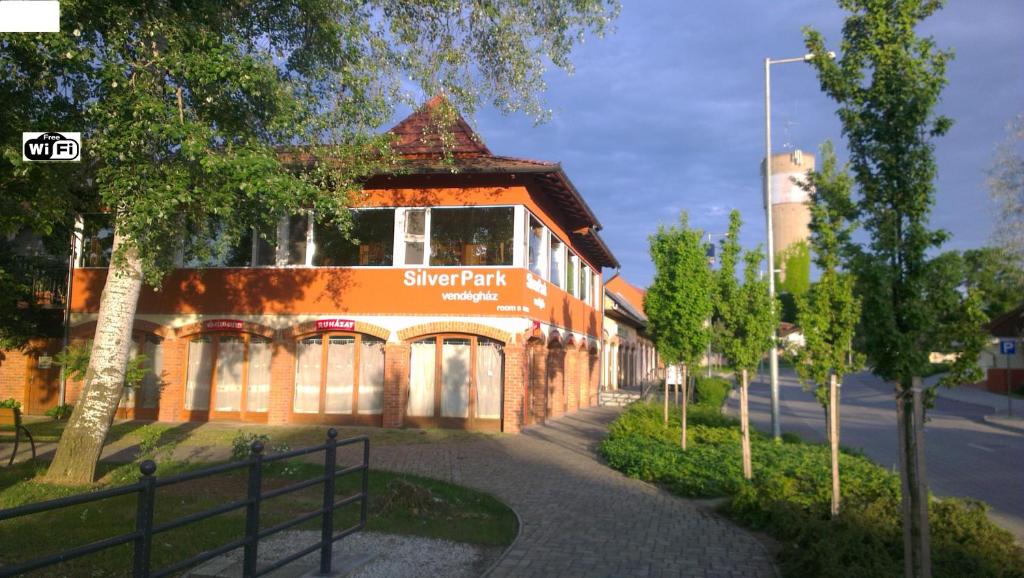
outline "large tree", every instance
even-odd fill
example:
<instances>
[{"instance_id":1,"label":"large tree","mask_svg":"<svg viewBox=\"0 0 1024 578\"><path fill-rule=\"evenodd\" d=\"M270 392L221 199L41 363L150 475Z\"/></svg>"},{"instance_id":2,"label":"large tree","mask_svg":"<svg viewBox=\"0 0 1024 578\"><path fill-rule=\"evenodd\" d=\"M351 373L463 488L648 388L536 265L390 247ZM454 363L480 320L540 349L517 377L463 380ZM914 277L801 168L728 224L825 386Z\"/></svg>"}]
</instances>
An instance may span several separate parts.
<instances>
[{"instance_id":1,"label":"large tree","mask_svg":"<svg viewBox=\"0 0 1024 578\"><path fill-rule=\"evenodd\" d=\"M995 240L1011 255L1016 258L1018 266L1024 267L1024 149L1024 114L1018 114L1007 126L1007 138L998 148L990 169L988 184L991 197L996 206L996 219Z\"/></svg>"},{"instance_id":2,"label":"large tree","mask_svg":"<svg viewBox=\"0 0 1024 578\"><path fill-rule=\"evenodd\" d=\"M98 207L110 212L114 226L114 254L101 299L93 351L82 394L48 473L55 482L90 482L121 393L137 299L144 281L158 285L180 252L200 260L225 251L251 230L272 231L280 216L314 208L318 219L346 228L348 201L365 176L393 168L386 138L377 132L401 103L411 104L410 82L426 94L444 91L454 105L471 114L480 102L489 102L504 111L524 111L539 119L545 116L538 96L547 62L568 70L570 49L588 32L601 33L618 9L615 0L491 3L319 0L232 2L201 0L174 3L145 1L127 4L85 0L61 3L61 34L0 34L0 100L17 102L11 126L54 128L48 119L67 116L58 129L81 131L84 139L80 181L96 188ZM301 147L311 163L296 171L285 162L287 147ZM4 159L20 167L13 151L20 147L13 134L6 134Z\"/></svg>"},{"instance_id":3,"label":"large tree","mask_svg":"<svg viewBox=\"0 0 1024 578\"><path fill-rule=\"evenodd\" d=\"M682 212L678 226L666 227L662 226L650 238L650 252L655 268L655 278L644 297L644 309L649 321L649 329L662 360L667 364L682 364L680 380L684 390L681 408L681 447L686 450L686 412L689 393L687 370L695 366L706 349L710 339L708 320L712 312L714 288L712 275L707 263L706 248L702 242L703 232L689 227L687 214Z\"/></svg>"},{"instance_id":4,"label":"large tree","mask_svg":"<svg viewBox=\"0 0 1024 578\"><path fill-rule=\"evenodd\" d=\"M930 352L939 349L954 329L971 329L961 315L944 316L953 309L939 305L929 296L930 272L927 254L948 238L945 232L929 228L928 217L934 202L934 139L947 133L952 121L934 112L945 81L945 67L952 53L936 48L934 40L917 36L918 24L943 6L940 0L839 0L839 6L850 13L844 23L840 59L813 58L823 91L839 104L838 113L851 156L850 165L858 190L857 215L870 240L852 263L862 304L861 340L873 372L893 384L897 410L904 503L905 574L924 577L931 574L928 541L927 487L923 474L923 395L919 378L927 369ZM825 38L810 27L804 31L808 51L821 55L827 53ZM956 372L964 376L974 362L965 351ZM973 297L957 303L958 314L971 309Z\"/></svg>"},{"instance_id":5,"label":"large tree","mask_svg":"<svg viewBox=\"0 0 1024 578\"><path fill-rule=\"evenodd\" d=\"M735 267L740 255L739 235L741 224L739 211L733 210L730 215L730 224L726 235L722 242L722 258L718 276L717 316L721 326L720 342L722 350L731 363L740 387L740 406L742 457L744 477L749 480L753 476L749 433L748 386L749 373L755 370L769 348L774 346L774 331L778 324L778 306L769 295L767 278L761 275L759 269L764 256L759 247L743 253L744 267L742 286L737 282Z\"/></svg>"},{"instance_id":6,"label":"large tree","mask_svg":"<svg viewBox=\"0 0 1024 578\"><path fill-rule=\"evenodd\" d=\"M851 200L852 178L845 170L840 170L831 142L826 142L821 149L822 168L810 173L806 186L811 196L811 247L820 277L807 293L797 298L797 322L804 336L804 344L797 352L796 370L802 382L813 384L818 401L826 408L832 467L832 515L838 515L840 502L838 453L839 449L839 397L837 389L844 375L853 369L852 356L853 337L859 319L860 303L854 293L854 279L851 273L841 269L844 258L848 253L854 226L852 219L854 207Z\"/></svg>"}]
</instances>

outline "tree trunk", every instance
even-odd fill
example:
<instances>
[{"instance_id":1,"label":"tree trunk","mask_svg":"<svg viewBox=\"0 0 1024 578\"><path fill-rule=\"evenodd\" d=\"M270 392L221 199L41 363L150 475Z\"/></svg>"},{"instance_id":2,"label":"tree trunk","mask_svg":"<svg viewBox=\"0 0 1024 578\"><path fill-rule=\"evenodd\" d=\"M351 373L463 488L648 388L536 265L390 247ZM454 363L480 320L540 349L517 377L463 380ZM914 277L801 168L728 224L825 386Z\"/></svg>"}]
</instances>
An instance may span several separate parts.
<instances>
[{"instance_id":1,"label":"tree trunk","mask_svg":"<svg viewBox=\"0 0 1024 578\"><path fill-rule=\"evenodd\" d=\"M930 538L927 497L928 496L923 457L923 411L919 378L913 378L911 388L898 388L896 392L901 471L905 577L931 578L930 556Z\"/></svg>"},{"instance_id":2,"label":"tree trunk","mask_svg":"<svg viewBox=\"0 0 1024 578\"><path fill-rule=\"evenodd\" d=\"M749 431L748 398L748 375L745 368L741 373L740 406L742 458L743 472L744 477L747 481L752 479L752 474L751 453Z\"/></svg>"},{"instance_id":3,"label":"tree trunk","mask_svg":"<svg viewBox=\"0 0 1024 578\"><path fill-rule=\"evenodd\" d=\"M676 382L673 387L673 403L678 406L679 402L680 380L680 374L679 369L680 365L676 365L677 370L676 374L677 378Z\"/></svg>"},{"instance_id":4,"label":"tree trunk","mask_svg":"<svg viewBox=\"0 0 1024 578\"><path fill-rule=\"evenodd\" d=\"M832 483L832 492L831 515L833 518L839 515L840 507L839 447L838 394L838 386L836 374L830 375L830 387L829 410L830 415L829 424L829 438L831 453Z\"/></svg>"},{"instance_id":5,"label":"tree trunk","mask_svg":"<svg viewBox=\"0 0 1024 578\"><path fill-rule=\"evenodd\" d=\"M668 421L669 399L669 391L668 366L666 366L664 385L663 408L663 423L667 428Z\"/></svg>"},{"instance_id":6,"label":"tree trunk","mask_svg":"<svg viewBox=\"0 0 1024 578\"><path fill-rule=\"evenodd\" d=\"M681 448L685 451L687 448L687 409L689 389L687 386L687 380L688 368L686 364L681 365L681 382L684 389L681 405Z\"/></svg>"},{"instance_id":7,"label":"tree trunk","mask_svg":"<svg viewBox=\"0 0 1024 578\"><path fill-rule=\"evenodd\" d=\"M96 468L104 442L124 389L124 374L131 344L131 330L143 281L137 249L124 250L123 259L115 258L111 262L102 294L90 359L84 382L83 390L59 442L55 456L47 473L49 481L66 484L81 484L94 482ZM124 239L115 229L112 254L117 255Z\"/></svg>"}]
</instances>

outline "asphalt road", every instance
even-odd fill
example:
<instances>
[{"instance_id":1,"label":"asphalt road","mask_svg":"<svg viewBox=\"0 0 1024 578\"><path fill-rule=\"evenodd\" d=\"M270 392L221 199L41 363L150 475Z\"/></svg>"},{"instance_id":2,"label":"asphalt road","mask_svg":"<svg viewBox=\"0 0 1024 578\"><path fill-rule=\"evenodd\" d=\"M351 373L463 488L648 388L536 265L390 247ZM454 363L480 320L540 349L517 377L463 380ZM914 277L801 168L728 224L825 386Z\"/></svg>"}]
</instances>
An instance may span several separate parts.
<instances>
[{"instance_id":1,"label":"asphalt road","mask_svg":"<svg viewBox=\"0 0 1024 578\"><path fill-rule=\"evenodd\" d=\"M992 505L991 518L1015 535L1019 543L1024 543L1024 434L1019 430L988 423L982 417L993 412L992 408L939 397L928 415L925 431L926 468L930 489L937 496L972 497ZM860 448L876 462L890 469L898 469L896 415L892 387L867 372L847 377L841 391L841 445ZM791 371L780 369L780 388L782 432L795 432L810 441L825 441L824 412L811 393L804 391ZM759 431L770 432L769 391L766 374L752 384L749 397L751 422ZM727 412L738 416L738 398L727 401Z\"/></svg>"}]
</instances>

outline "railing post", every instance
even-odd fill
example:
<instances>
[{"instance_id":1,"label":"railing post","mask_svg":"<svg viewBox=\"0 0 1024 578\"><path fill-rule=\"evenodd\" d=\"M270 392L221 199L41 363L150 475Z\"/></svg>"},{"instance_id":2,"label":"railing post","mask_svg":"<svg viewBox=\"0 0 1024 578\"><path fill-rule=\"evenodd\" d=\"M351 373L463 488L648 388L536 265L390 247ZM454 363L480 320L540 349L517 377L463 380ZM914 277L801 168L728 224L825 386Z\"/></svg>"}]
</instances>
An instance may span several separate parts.
<instances>
[{"instance_id":1,"label":"railing post","mask_svg":"<svg viewBox=\"0 0 1024 578\"><path fill-rule=\"evenodd\" d=\"M367 522L368 498L368 481L369 459L369 439L363 440L363 460L362 481L361 490L362 496L360 514L360 528L364 528Z\"/></svg>"},{"instance_id":2,"label":"railing post","mask_svg":"<svg viewBox=\"0 0 1024 578\"><path fill-rule=\"evenodd\" d=\"M138 466L142 475L140 481L142 485L139 491L136 516L136 529L137 535L134 542L133 569L133 575L137 578L147 578L150 574L150 565L153 521L155 505L156 478L154 476L156 465L152 460L145 460Z\"/></svg>"},{"instance_id":3,"label":"railing post","mask_svg":"<svg viewBox=\"0 0 1024 578\"><path fill-rule=\"evenodd\" d=\"M258 539L261 495L262 465L264 446L263 442L256 440L251 443L251 451L249 467L245 529L245 540L243 564L243 576L248 577L255 575L258 563Z\"/></svg>"},{"instance_id":4,"label":"railing post","mask_svg":"<svg viewBox=\"0 0 1024 578\"><path fill-rule=\"evenodd\" d=\"M322 523L320 569L320 574L326 576L330 574L332 570L333 534L333 522L335 494L335 487L337 432L334 428L330 428L327 432L324 466L324 488L322 510Z\"/></svg>"}]
</instances>

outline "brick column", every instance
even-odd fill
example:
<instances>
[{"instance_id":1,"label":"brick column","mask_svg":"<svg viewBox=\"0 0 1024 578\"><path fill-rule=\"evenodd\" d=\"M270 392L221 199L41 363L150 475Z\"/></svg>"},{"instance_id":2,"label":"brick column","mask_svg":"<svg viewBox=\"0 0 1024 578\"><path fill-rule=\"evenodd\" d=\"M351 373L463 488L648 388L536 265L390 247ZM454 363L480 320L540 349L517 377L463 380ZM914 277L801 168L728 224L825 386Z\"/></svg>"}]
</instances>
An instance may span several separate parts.
<instances>
[{"instance_id":1,"label":"brick column","mask_svg":"<svg viewBox=\"0 0 1024 578\"><path fill-rule=\"evenodd\" d=\"M526 355L525 348L520 344L513 344L504 346L504 371L502 421L502 431L509 433L518 433L523 425L524 418L523 413L523 403L526 367Z\"/></svg>"},{"instance_id":2,"label":"brick column","mask_svg":"<svg viewBox=\"0 0 1024 578\"><path fill-rule=\"evenodd\" d=\"M600 385L600 374L601 368L599 362L599 357L596 351L589 354L589 362L590 373L588 381L588 405L597 405L597 397Z\"/></svg>"},{"instance_id":3,"label":"brick column","mask_svg":"<svg viewBox=\"0 0 1024 578\"><path fill-rule=\"evenodd\" d=\"M268 406L268 424L284 424L289 423L294 394L296 365L295 361L296 341L292 338L288 338L282 341L275 341L271 365L271 379Z\"/></svg>"},{"instance_id":4,"label":"brick column","mask_svg":"<svg viewBox=\"0 0 1024 578\"><path fill-rule=\"evenodd\" d=\"M410 349L409 344L388 342L385 346L385 360L383 422L383 427L390 428L402 427L403 423L404 409L407 402L409 373Z\"/></svg>"},{"instance_id":5,"label":"brick column","mask_svg":"<svg viewBox=\"0 0 1024 578\"><path fill-rule=\"evenodd\" d=\"M176 422L181 421L181 414L184 403L184 396L187 374L188 339L165 339L162 343L162 373L160 377L163 383L159 396L158 409L158 421Z\"/></svg>"},{"instance_id":6,"label":"brick column","mask_svg":"<svg viewBox=\"0 0 1024 578\"><path fill-rule=\"evenodd\" d=\"M547 381L547 394L548 400L547 415L554 417L562 415L565 411L564 396L566 353L561 346L549 347L546 367Z\"/></svg>"},{"instance_id":7,"label":"brick column","mask_svg":"<svg viewBox=\"0 0 1024 578\"><path fill-rule=\"evenodd\" d=\"M566 349L565 356L565 378L564 382L565 392L565 410L567 414L578 410L578 375L579 371L578 362L578 351L574 348Z\"/></svg>"},{"instance_id":8,"label":"brick column","mask_svg":"<svg viewBox=\"0 0 1024 578\"><path fill-rule=\"evenodd\" d=\"M547 348L540 341L533 341L528 348L531 358L531 373L529 382L530 392L530 401L531 423L543 423L546 416L547 401L548 397L546 373L547 355Z\"/></svg>"}]
</instances>

